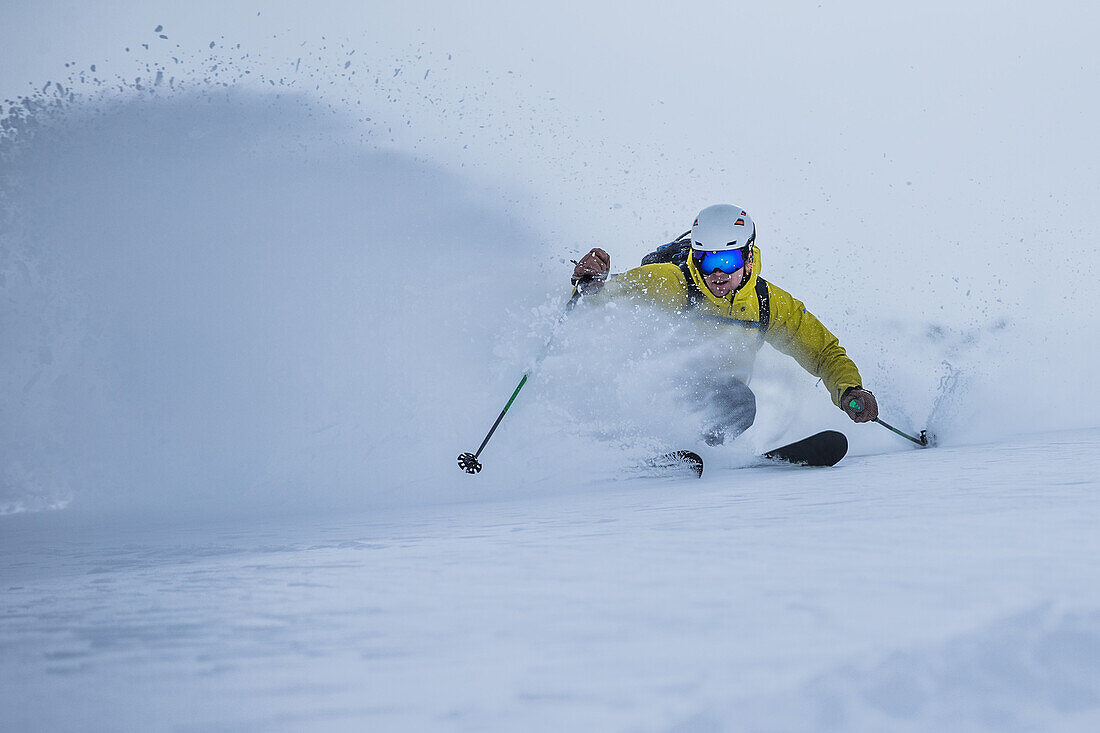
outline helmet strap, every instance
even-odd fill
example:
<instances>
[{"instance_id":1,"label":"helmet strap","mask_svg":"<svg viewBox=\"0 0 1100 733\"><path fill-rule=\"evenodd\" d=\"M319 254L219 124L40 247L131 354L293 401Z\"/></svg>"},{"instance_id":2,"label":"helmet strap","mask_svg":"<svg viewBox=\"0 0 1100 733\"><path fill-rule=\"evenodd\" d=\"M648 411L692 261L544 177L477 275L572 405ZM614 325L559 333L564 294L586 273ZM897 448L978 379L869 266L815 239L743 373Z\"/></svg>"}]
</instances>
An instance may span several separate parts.
<instances>
[{"instance_id":1,"label":"helmet strap","mask_svg":"<svg viewBox=\"0 0 1100 733\"><path fill-rule=\"evenodd\" d=\"M751 271L754 260L752 246L752 242L750 239L750 243L747 245L748 255L745 259L745 264L743 268L741 281L738 286L734 289L733 293L738 292L748 281L751 276Z\"/></svg>"},{"instance_id":2,"label":"helmet strap","mask_svg":"<svg viewBox=\"0 0 1100 733\"><path fill-rule=\"evenodd\" d=\"M740 290L747 282L751 276L751 270L754 263L754 246L756 234L756 229L754 223L752 232L744 248L748 251L745 257L745 265L741 282L737 289Z\"/></svg>"}]
</instances>

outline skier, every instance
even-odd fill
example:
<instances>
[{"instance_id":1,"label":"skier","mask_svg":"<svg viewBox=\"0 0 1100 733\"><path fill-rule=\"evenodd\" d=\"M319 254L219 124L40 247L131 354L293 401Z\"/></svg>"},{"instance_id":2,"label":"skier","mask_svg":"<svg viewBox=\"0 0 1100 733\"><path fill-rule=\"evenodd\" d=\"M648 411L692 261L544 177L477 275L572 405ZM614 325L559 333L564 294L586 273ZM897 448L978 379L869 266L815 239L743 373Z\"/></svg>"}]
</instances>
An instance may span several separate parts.
<instances>
[{"instance_id":1,"label":"skier","mask_svg":"<svg viewBox=\"0 0 1100 733\"><path fill-rule=\"evenodd\" d=\"M696 388L710 412L703 438L711 447L735 438L752 425L756 414L756 397L747 384L754 357L765 341L795 359L809 373L823 380L834 403L856 422L868 422L878 417L877 401L871 392L863 388L859 371L835 337L803 304L784 290L760 277L761 255L755 244L756 226L743 208L722 203L703 209L693 223L689 241L685 235L644 258L642 266L610 276L610 254L597 246L577 261L571 281L586 301L598 302L608 298L639 298L661 305L673 311L718 324L721 336L739 344L744 356L742 367L731 374L717 373Z\"/></svg>"}]
</instances>

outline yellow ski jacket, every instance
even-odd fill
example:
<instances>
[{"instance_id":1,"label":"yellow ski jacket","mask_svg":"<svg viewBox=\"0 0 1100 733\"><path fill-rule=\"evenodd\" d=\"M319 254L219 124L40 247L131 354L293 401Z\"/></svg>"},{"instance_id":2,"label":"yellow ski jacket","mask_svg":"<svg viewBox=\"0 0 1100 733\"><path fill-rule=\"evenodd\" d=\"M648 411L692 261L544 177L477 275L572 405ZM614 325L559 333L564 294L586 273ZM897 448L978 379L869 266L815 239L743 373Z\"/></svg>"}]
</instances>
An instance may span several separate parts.
<instances>
[{"instance_id":1,"label":"yellow ski jacket","mask_svg":"<svg viewBox=\"0 0 1100 733\"><path fill-rule=\"evenodd\" d=\"M863 385L857 368L833 334L798 300L784 290L760 277L761 257L759 249L753 246L753 273L742 287L724 298L718 298L711 293L690 256L684 269L674 263L659 263L641 266L611 277L600 291L585 299L598 302L608 298L637 298L652 302L676 312L713 322L723 329L735 329L728 335L741 341L749 352L750 365L764 342L791 356L809 373L822 379L835 405L840 406L842 396L847 389ZM745 338L745 329L755 330L756 338ZM685 268L692 281L690 285L685 275Z\"/></svg>"}]
</instances>

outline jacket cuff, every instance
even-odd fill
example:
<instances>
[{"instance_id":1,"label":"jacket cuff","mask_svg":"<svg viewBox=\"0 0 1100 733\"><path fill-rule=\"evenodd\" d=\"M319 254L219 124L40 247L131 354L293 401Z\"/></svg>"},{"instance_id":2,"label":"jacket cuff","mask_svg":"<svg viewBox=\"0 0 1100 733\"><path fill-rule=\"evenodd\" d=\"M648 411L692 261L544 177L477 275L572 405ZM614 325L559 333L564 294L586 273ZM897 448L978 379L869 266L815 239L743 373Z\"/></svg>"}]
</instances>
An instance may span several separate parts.
<instances>
[{"instance_id":1,"label":"jacket cuff","mask_svg":"<svg viewBox=\"0 0 1100 733\"><path fill-rule=\"evenodd\" d=\"M832 392L831 397L834 403L838 408L843 409L843 403L848 391L858 389L862 389L861 385L844 384L842 385L838 385Z\"/></svg>"}]
</instances>

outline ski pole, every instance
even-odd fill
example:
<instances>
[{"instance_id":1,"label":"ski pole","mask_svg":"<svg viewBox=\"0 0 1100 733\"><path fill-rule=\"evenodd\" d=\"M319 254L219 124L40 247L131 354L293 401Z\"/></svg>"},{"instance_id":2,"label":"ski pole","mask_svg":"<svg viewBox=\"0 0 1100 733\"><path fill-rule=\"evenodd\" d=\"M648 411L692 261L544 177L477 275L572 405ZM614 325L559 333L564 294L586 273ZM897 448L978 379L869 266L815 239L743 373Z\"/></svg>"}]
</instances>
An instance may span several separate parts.
<instances>
[{"instance_id":1,"label":"ski pole","mask_svg":"<svg viewBox=\"0 0 1100 733\"><path fill-rule=\"evenodd\" d=\"M547 355L559 327L581 296L581 288L576 288L570 299L566 304L548 340L530 368L523 375L515 389L475 453L464 452L458 456L458 463L461 469L470 474L477 474L482 468L478 458L531 375Z\"/></svg>"},{"instance_id":2,"label":"ski pole","mask_svg":"<svg viewBox=\"0 0 1100 733\"><path fill-rule=\"evenodd\" d=\"M879 424L898 435L911 441L922 447L928 447L930 443L926 430L921 430L919 439L898 429L876 417L873 421ZM864 408L861 402L853 398L848 402L848 407L857 413L862 412Z\"/></svg>"},{"instance_id":3,"label":"ski pole","mask_svg":"<svg viewBox=\"0 0 1100 733\"><path fill-rule=\"evenodd\" d=\"M919 439L900 430L875 417L874 422L878 423L884 427L898 435L907 439L917 444L922 447L929 447L930 443L926 430L921 430Z\"/></svg>"}]
</instances>

